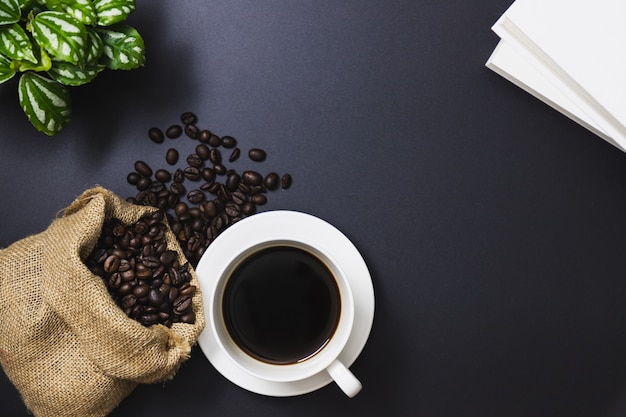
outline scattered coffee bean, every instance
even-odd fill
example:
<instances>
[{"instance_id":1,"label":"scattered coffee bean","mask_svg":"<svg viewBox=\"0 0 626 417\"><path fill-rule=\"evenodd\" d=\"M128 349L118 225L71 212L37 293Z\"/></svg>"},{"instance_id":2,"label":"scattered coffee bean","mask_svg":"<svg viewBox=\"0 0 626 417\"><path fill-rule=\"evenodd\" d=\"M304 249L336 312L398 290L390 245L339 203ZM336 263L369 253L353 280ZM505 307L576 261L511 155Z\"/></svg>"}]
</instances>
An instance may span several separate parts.
<instances>
[{"instance_id":1,"label":"scattered coffee bean","mask_svg":"<svg viewBox=\"0 0 626 417\"><path fill-rule=\"evenodd\" d=\"M264 161L266 158L266 153L263 149L253 148L249 150L248 155L251 160L258 162Z\"/></svg>"},{"instance_id":2,"label":"scattered coffee bean","mask_svg":"<svg viewBox=\"0 0 626 417\"><path fill-rule=\"evenodd\" d=\"M146 177L150 177L151 176L153 172L151 168L146 162L139 160L140 161L136 161L134 166L136 171L141 175Z\"/></svg>"},{"instance_id":3,"label":"scattered coffee bean","mask_svg":"<svg viewBox=\"0 0 626 417\"><path fill-rule=\"evenodd\" d=\"M171 148L167 150L166 157L166 162L170 165L174 165L178 162L179 156L179 152L175 149Z\"/></svg>"},{"instance_id":4,"label":"scattered coffee bean","mask_svg":"<svg viewBox=\"0 0 626 417\"><path fill-rule=\"evenodd\" d=\"M179 125L176 124L172 125L166 129L165 133L168 138L173 139L180 137L182 134L182 127Z\"/></svg>"},{"instance_id":5,"label":"scattered coffee bean","mask_svg":"<svg viewBox=\"0 0 626 417\"><path fill-rule=\"evenodd\" d=\"M127 176L128 183L138 188L137 196L127 199L134 203L158 207L166 213L168 223L189 263L195 266L206 249L223 230L245 217L256 213L257 207L267 203L267 192L279 187L288 188L291 184L291 177L287 174L282 177L273 171L265 176L255 170L244 170L241 174L234 169L227 167L218 148L232 149L228 158L228 163L234 163L240 159L241 151L235 138L231 136L219 137L207 129L199 129L197 116L190 111L180 115L182 125L174 124L165 130L165 136L175 138L183 134L200 142L186 160L188 166L177 168L173 173L166 169L157 169L153 178L151 169L146 169L142 164ZM156 289L171 303L180 297L178 288L187 278L190 273L182 271L177 272L162 266L168 263L160 258L166 249L149 247L143 255L144 259L132 266L125 258L124 249L144 247L148 239L155 239L153 234L160 232L149 227L142 232L131 237L121 237L118 246L123 249L117 255L121 262L116 272L106 273L121 296L132 293L125 284L143 279L151 280L149 288ZM145 308L148 297L142 288L138 297L138 304L128 309L133 316L145 322L156 320L171 322L174 311L169 312L157 311L157 306L149 305L150 310ZM248 151L249 159L255 162L265 161L267 153L258 147ZM171 147L165 155L165 160L171 167L179 163L179 151ZM201 181L195 185L187 193L185 181ZM179 313L178 317L193 317L193 312ZM156 138L158 128L154 128L153 133L149 132L150 139ZM100 255L102 262L111 254ZM146 229L145 225L137 226L138 230ZM161 267L155 267L157 260L161 263ZM107 267L115 268L115 263Z\"/></svg>"},{"instance_id":6,"label":"scattered coffee bean","mask_svg":"<svg viewBox=\"0 0 626 417\"><path fill-rule=\"evenodd\" d=\"M240 154L240 149L238 148L234 148L229 158L229 162L233 162L235 161L239 158Z\"/></svg>"},{"instance_id":7,"label":"scattered coffee bean","mask_svg":"<svg viewBox=\"0 0 626 417\"><path fill-rule=\"evenodd\" d=\"M138 321L145 326L149 326L160 323L169 327L175 322L194 323L195 319L192 309L192 298L196 291L195 285L190 285L191 276L188 263L181 265L177 252L167 249L165 238L166 226L164 222L165 214L160 210L143 217L133 224L127 225L115 218L107 220L103 225L101 235L94 249L84 262L94 274L101 276L112 298L129 317Z\"/></svg>"},{"instance_id":8,"label":"scattered coffee bean","mask_svg":"<svg viewBox=\"0 0 626 417\"><path fill-rule=\"evenodd\" d=\"M156 143L159 144L164 142L164 135L162 131L158 128L154 127L150 128L148 134L151 140Z\"/></svg>"},{"instance_id":9,"label":"scattered coffee bean","mask_svg":"<svg viewBox=\"0 0 626 417\"><path fill-rule=\"evenodd\" d=\"M290 174L286 173L281 178L281 188L283 189L287 189L291 186L292 182L292 178Z\"/></svg>"},{"instance_id":10,"label":"scattered coffee bean","mask_svg":"<svg viewBox=\"0 0 626 417\"><path fill-rule=\"evenodd\" d=\"M274 172L268 173L264 180L264 185L266 189L270 190L274 190L277 188L280 181L280 178L278 174Z\"/></svg>"},{"instance_id":11,"label":"scattered coffee bean","mask_svg":"<svg viewBox=\"0 0 626 417\"><path fill-rule=\"evenodd\" d=\"M237 144L237 143L236 139L231 136L223 136L220 141L222 146L225 148L234 148Z\"/></svg>"},{"instance_id":12,"label":"scattered coffee bean","mask_svg":"<svg viewBox=\"0 0 626 417\"><path fill-rule=\"evenodd\" d=\"M198 120L196 115L192 112L185 112L183 113L182 113L180 118L182 123L186 125L195 124Z\"/></svg>"}]
</instances>

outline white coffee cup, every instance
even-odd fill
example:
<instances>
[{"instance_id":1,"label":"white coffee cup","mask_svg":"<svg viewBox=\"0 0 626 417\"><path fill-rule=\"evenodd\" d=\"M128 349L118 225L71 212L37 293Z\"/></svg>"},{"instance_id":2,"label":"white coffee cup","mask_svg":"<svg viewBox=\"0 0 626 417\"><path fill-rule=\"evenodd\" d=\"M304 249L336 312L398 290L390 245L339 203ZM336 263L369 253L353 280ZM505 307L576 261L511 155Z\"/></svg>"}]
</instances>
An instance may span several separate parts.
<instances>
[{"instance_id":1,"label":"white coffee cup","mask_svg":"<svg viewBox=\"0 0 626 417\"><path fill-rule=\"evenodd\" d=\"M226 253L229 258L220 260L219 265L208 265L203 257L197 268L199 275L211 270L211 281L200 279L206 284L201 286L207 321L207 328L200 337L211 337L211 349L218 350L213 356L225 357L244 373L259 380L285 384L297 384L321 373L327 373L349 397L353 397L361 391L362 385L341 360L341 355L352 334L355 321L355 302L349 278L331 251L332 245L321 245L314 241L284 236L280 233L268 233L268 237L258 233L258 227L246 232L246 219L230 227L239 229L238 234L247 238L238 240L238 246L226 251L222 247L220 253L222 259ZM284 247L300 249L318 259L330 272L337 288L340 304L336 325L325 344L315 351L291 363L285 364L271 363L247 352L232 336L232 328L229 332L224 313L225 293L228 284L237 268L255 255L270 248L286 248ZM220 245L219 237L211 245Z\"/></svg>"}]
</instances>

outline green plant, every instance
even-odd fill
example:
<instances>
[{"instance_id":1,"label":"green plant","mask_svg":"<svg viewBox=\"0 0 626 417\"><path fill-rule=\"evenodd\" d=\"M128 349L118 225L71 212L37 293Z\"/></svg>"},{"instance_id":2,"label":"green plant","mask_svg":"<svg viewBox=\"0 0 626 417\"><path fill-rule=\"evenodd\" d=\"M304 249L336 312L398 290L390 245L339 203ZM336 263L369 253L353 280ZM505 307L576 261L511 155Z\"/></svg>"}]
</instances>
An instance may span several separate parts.
<instances>
[{"instance_id":1,"label":"green plant","mask_svg":"<svg viewBox=\"0 0 626 417\"><path fill-rule=\"evenodd\" d=\"M38 130L50 136L60 132L69 122L72 114L69 87L82 85L91 81L102 71L107 68L114 70L130 70L143 66L145 61L144 41L136 29L122 22L135 10L135 0L0 0L0 85L18 75L18 95L20 104L29 121Z\"/></svg>"}]
</instances>

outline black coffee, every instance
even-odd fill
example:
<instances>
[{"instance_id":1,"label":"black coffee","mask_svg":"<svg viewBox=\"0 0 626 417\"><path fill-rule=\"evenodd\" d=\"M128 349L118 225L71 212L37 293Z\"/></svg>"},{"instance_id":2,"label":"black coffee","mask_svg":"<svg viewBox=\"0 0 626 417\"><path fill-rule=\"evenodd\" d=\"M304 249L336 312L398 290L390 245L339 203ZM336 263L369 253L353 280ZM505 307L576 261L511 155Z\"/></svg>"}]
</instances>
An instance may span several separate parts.
<instances>
[{"instance_id":1,"label":"black coffee","mask_svg":"<svg viewBox=\"0 0 626 417\"><path fill-rule=\"evenodd\" d=\"M248 354L260 360L275 364L289 364L301 361L315 354L325 345L332 335L337 325L341 308L339 293L334 277L321 260L304 250L285 246L264 249L254 254L235 269L226 287L223 300L223 312L226 326L233 340Z\"/></svg>"}]
</instances>

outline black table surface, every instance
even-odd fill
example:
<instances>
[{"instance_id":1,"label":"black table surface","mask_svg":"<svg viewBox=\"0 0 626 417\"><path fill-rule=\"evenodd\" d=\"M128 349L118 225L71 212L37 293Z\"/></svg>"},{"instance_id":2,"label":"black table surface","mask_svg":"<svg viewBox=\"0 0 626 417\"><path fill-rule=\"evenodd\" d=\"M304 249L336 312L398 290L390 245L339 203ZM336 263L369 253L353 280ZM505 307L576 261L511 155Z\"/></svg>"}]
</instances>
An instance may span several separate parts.
<instances>
[{"instance_id":1,"label":"black table surface","mask_svg":"<svg viewBox=\"0 0 626 417\"><path fill-rule=\"evenodd\" d=\"M408 416L626 416L626 263L626 155L483 66L499 39L489 30L512 0L353 0L283 1L221 0L176 2L139 0L130 21L145 37L147 65L137 71L104 73L89 85L72 89L74 120L61 134L51 138L35 132L20 110L14 81L0 86L0 196L0 248L46 228L57 213L83 191L99 183L126 198L137 193L125 180L137 158L162 166L168 143L158 145L148 140L147 129L175 124L183 111L195 111L203 128L236 138L243 149L260 146L269 153L261 169L292 173L292 189L272 193L263 210L288 209L313 213L338 227L356 244L371 270L376 297L376 313L369 341L352 368L365 387L355 399L348 399L332 384L310 394L283 399L253 394L229 382L213 368L197 346L174 379L162 384L139 386L111 416ZM0 416L27 416L27 409L4 373L0 373ZM193 150L194 141L180 138L178 148Z\"/></svg>"}]
</instances>

